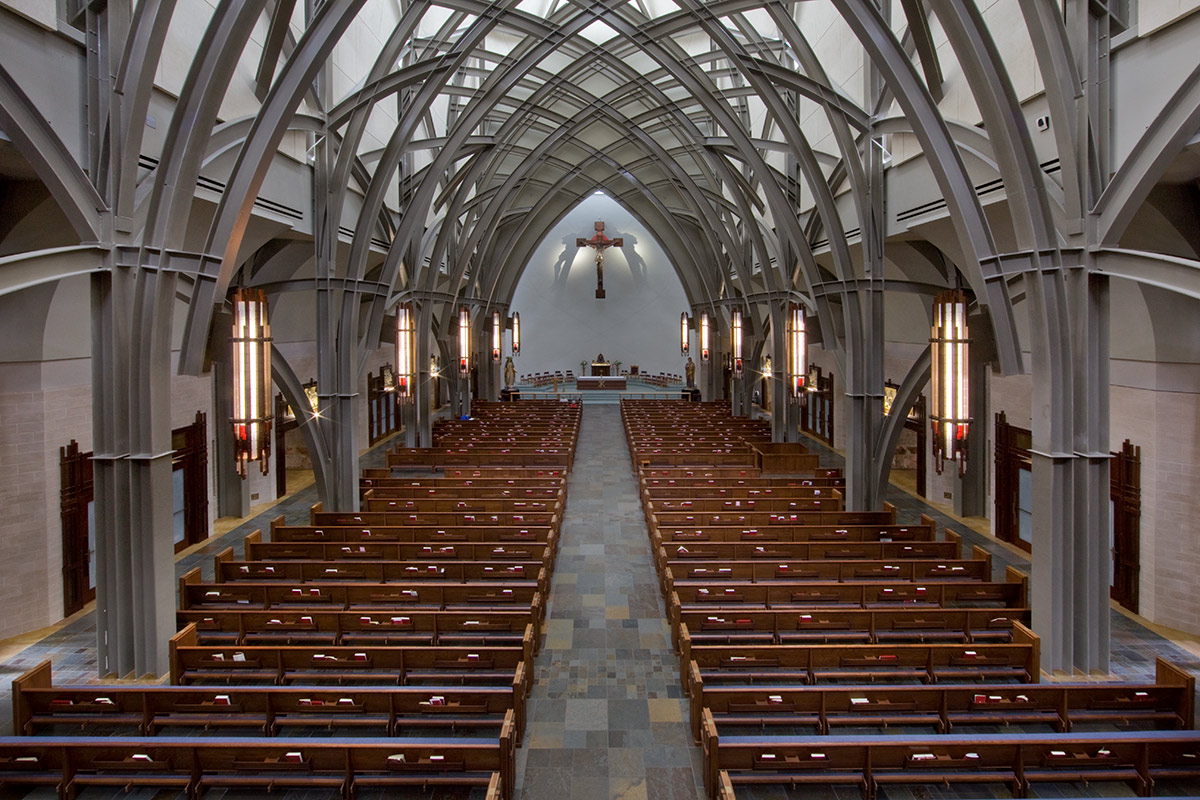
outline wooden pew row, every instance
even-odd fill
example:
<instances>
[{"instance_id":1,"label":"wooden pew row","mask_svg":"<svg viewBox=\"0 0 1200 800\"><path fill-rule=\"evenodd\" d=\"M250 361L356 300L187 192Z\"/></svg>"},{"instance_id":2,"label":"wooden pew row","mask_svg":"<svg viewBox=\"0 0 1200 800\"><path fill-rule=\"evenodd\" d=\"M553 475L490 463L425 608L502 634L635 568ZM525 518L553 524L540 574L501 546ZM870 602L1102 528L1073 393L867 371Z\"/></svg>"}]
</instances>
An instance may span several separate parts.
<instances>
[{"instance_id":1,"label":"wooden pew row","mask_svg":"<svg viewBox=\"0 0 1200 800\"><path fill-rule=\"evenodd\" d=\"M409 499L421 501L433 500L446 501L481 501L502 500L507 501L552 502L565 497L565 484L561 483L551 486L542 485L517 487L512 485L492 486L457 486L435 487L424 485L396 485L363 487L364 493L369 492L370 496L381 499Z\"/></svg>"},{"instance_id":2,"label":"wooden pew row","mask_svg":"<svg viewBox=\"0 0 1200 800\"><path fill-rule=\"evenodd\" d=\"M369 505L367 509L355 515L361 517L363 521L344 526L325 525L315 526L289 526L272 524L272 540L278 540L274 534L276 528L288 529L293 527L302 530L314 527L403 527L443 529L458 527L557 527L561 520L557 513L544 511L468 513L455 511L439 512L426 512L390 511L386 508L374 508ZM373 512L387 513L378 523L369 515Z\"/></svg>"},{"instance_id":3,"label":"wooden pew row","mask_svg":"<svg viewBox=\"0 0 1200 800\"><path fill-rule=\"evenodd\" d=\"M833 496L835 491L842 495L841 487L807 485L799 486L754 488L745 486L735 487L726 486L658 487L653 488L643 484L641 490L642 500L657 504L694 502L739 502L744 505L795 499L823 499Z\"/></svg>"},{"instance_id":4,"label":"wooden pew row","mask_svg":"<svg viewBox=\"0 0 1200 800\"><path fill-rule=\"evenodd\" d=\"M1013 621L1029 624L1029 609L945 609L901 608L897 609L810 609L788 612L735 610L718 613L693 610L680 612L680 628L686 626L694 644L830 644L834 643L951 642L973 643L1010 641Z\"/></svg>"},{"instance_id":5,"label":"wooden pew row","mask_svg":"<svg viewBox=\"0 0 1200 800\"><path fill-rule=\"evenodd\" d=\"M704 684L785 683L821 684L836 681L859 683L894 683L907 681L933 684L947 682L999 682L1034 683L1039 681L1040 639L1020 622L1013 622L1011 642L970 644L952 643L895 644L715 645L693 645L686 625L680 633L680 661L685 690L690 694L694 663Z\"/></svg>"},{"instance_id":6,"label":"wooden pew row","mask_svg":"<svg viewBox=\"0 0 1200 800\"><path fill-rule=\"evenodd\" d=\"M540 622L544 609L543 599L534 582L517 582L443 585L434 583L308 583L301 585L241 582L237 583L200 583L198 566L180 578L181 610L231 609L284 610L395 611L415 610L472 611L493 608L504 610L525 609Z\"/></svg>"},{"instance_id":7,"label":"wooden pew row","mask_svg":"<svg viewBox=\"0 0 1200 800\"><path fill-rule=\"evenodd\" d=\"M254 532L246 536L245 553L248 560L285 562L292 559L307 560L370 560L403 561L426 560L451 561L460 560L480 562L490 559L501 563L527 561L534 561L548 572L553 564L552 544L544 542L524 542L515 546L510 542L456 542L451 544L414 542L377 542L350 545L339 542L261 542L261 534Z\"/></svg>"},{"instance_id":8,"label":"wooden pew row","mask_svg":"<svg viewBox=\"0 0 1200 800\"><path fill-rule=\"evenodd\" d=\"M519 647L485 646L389 646L359 645L352 647L302 646L258 646L216 647L199 645L194 625L190 623L170 640L171 683L175 685L210 684L232 685L256 682L277 685L302 684L414 685L511 686L518 677L518 667L525 663L523 691L527 697L529 692L528 665L532 663L532 633L527 633L524 645Z\"/></svg>"},{"instance_id":9,"label":"wooden pew row","mask_svg":"<svg viewBox=\"0 0 1200 800\"><path fill-rule=\"evenodd\" d=\"M900 526L896 523L893 515L888 512L851 512L834 510L830 511L762 512L734 510L730 512L651 512L648 516L650 531L694 530L698 528L737 527L741 529L757 529L764 536L770 534L782 536L782 529L826 526L838 528L878 526L881 530L889 530L879 536L890 536L892 527L900 528L907 527L916 530L927 525Z\"/></svg>"},{"instance_id":10,"label":"wooden pew row","mask_svg":"<svg viewBox=\"0 0 1200 800\"><path fill-rule=\"evenodd\" d=\"M797 542L934 542L935 531L931 525L922 525L833 523L828 524L779 525L769 526L748 526L744 524L670 526L654 526L650 532L651 544L657 547L675 544L721 542L774 543Z\"/></svg>"},{"instance_id":11,"label":"wooden pew row","mask_svg":"<svg viewBox=\"0 0 1200 800\"><path fill-rule=\"evenodd\" d=\"M228 789L262 793L290 789L326 789L352 800L360 790L386 790L424 793L438 787L486 787L488 799L510 800L515 772L511 725L506 725L497 738L432 738L294 739L135 737L0 737L0 789L50 787L66 800L89 788L173 790L198 799L208 790Z\"/></svg>"},{"instance_id":12,"label":"wooden pew row","mask_svg":"<svg viewBox=\"0 0 1200 800\"><path fill-rule=\"evenodd\" d=\"M514 734L519 745L525 724L524 664L510 687L287 687L273 686L201 688L151 685L53 685L50 661L45 661L13 680L13 729L20 735L31 735L63 728L124 729L146 737L182 728L278 737L298 728L325 728L358 735L401 736L419 730L498 731L511 709Z\"/></svg>"},{"instance_id":13,"label":"wooden pew row","mask_svg":"<svg viewBox=\"0 0 1200 800\"><path fill-rule=\"evenodd\" d=\"M390 497L376 489L369 489L361 495L363 509L370 512L381 511L396 513L442 513L451 512L467 514L519 514L535 512L542 513L561 514L564 500L556 496L547 500L518 498L475 498L464 496L450 498L430 497Z\"/></svg>"},{"instance_id":14,"label":"wooden pew row","mask_svg":"<svg viewBox=\"0 0 1200 800\"><path fill-rule=\"evenodd\" d=\"M197 643L206 646L257 645L318 645L350 647L369 644L384 645L465 646L469 645L522 646L527 638L532 642L535 656L539 643L537 621L532 611L505 611L487 610L476 612L416 611L390 611L368 614L338 611L273 611L192 609L177 611L180 626L195 622L197 629Z\"/></svg>"},{"instance_id":15,"label":"wooden pew row","mask_svg":"<svg viewBox=\"0 0 1200 800\"><path fill-rule=\"evenodd\" d=\"M775 476L766 476L756 467L720 467L714 466L670 467L665 466L640 469L639 480L650 484L656 481L663 485L672 485L672 482L680 482L682 486L691 481L715 481L719 482L740 481L802 481L807 478L829 478L844 479L841 468L822 467L807 474L801 473L789 477Z\"/></svg>"},{"instance_id":16,"label":"wooden pew row","mask_svg":"<svg viewBox=\"0 0 1200 800\"><path fill-rule=\"evenodd\" d=\"M374 478L360 478L360 487L362 491L374 489L389 496L404 497L440 496L445 497L467 496L492 497L546 497L557 496L558 492L565 489L565 480L558 478L547 479L541 478L479 478L471 479L399 477L392 477L390 475Z\"/></svg>"},{"instance_id":17,"label":"wooden pew row","mask_svg":"<svg viewBox=\"0 0 1200 800\"><path fill-rule=\"evenodd\" d=\"M332 542L362 544L389 542L403 542L431 544L485 542L508 544L530 542L557 542L557 521L553 526L532 524L518 525L437 525L307 526L272 525L271 538L272 542Z\"/></svg>"},{"instance_id":18,"label":"wooden pew row","mask_svg":"<svg viewBox=\"0 0 1200 800\"><path fill-rule=\"evenodd\" d=\"M449 468L468 468L489 465L499 468L537 468L570 471L573 464L573 451L565 448L535 448L527 450L516 448L477 448L456 449L434 448L406 448L386 454L388 469L419 469L425 471L443 470Z\"/></svg>"},{"instance_id":19,"label":"wooden pew row","mask_svg":"<svg viewBox=\"0 0 1200 800\"><path fill-rule=\"evenodd\" d=\"M381 468L363 468L360 480L373 482L380 481L386 486L398 480L407 484L414 481L473 481L477 485L499 485L491 482L547 480L565 479L566 472L562 470L537 468L497 467L451 468L430 476L410 475L399 475L386 466Z\"/></svg>"},{"instance_id":20,"label":"wooden pew row","mask_svg":"<svg viewBox=\"0 0 1200 800\"><path fill-rule=\"evenodd\" d=\"M1195 794L1200 788L1200 732L1193 730L1058 734L997 734L986 736L900 736L822 737L819 741L776 736L719 736L706 720L704 740L705 778L710 797L727 797L739 785L830 786L858 787L864 800L874 800L890 786L942 785L949 786L1003 784L1017 797L1026 797L1034 786L1045 784L1089 786L1104 783L1123 784L1142 796L1152 794L1157 783L1182 782ZM721 772L727 772L728 784L723 790Z\"/></svg>"},{"instance_id":21,"label":"wooden pew row","mask_svg":"<svg viewBox=\"0 0 1200 800\"><path fill-rule=\"evenodd\" d=\"M991 580L991 565L988 559L894 560L800 560L694 561L683 559L669 561L661 572L661 583L664 596L682 581L734 581L754 584L787 581L855 582L885 580L903 583L949 580Z\"/></svg>"},{"instance_id":22,"label":"wooden pew row","mask_svg":"<svg viewBox=\"0 0 1200 800\"><path fill-rule=\"evenodd\" d=\"M649 478L639 475L639 489L641 493L670 498L683 497L701 490L708 492L712 496L736 496L740 493L750 497L785 493L792 490L816 489L827 490L844 487L844 478L840 476L783 477L732 478Z\"/></svg>"},{"instance_id":23,"label":"wooden pew row","mask_svg":"<svg viewBox=\"0 0 1200 800\"><path fill-rule=\"evenodd\" d=\"M961 537L953 531L945 530L946 541L908 542L779 542L767 544L756 544L749 542L662 543L651 552L657 569L695 563L748 561L777 562L832 560L899 560L903 559L952 560L961 558Z\"/></svg>"},{"instance_id":24,"label":"wooden pew row","mask_svg":"<svg viewBox=\"0 0 1200 800\"><path fill-rule=\"evenodd\" d=\"M783 497L734 499L715 497L709 498L693 495L693 499L681 499L649 498L644 500L647 513L657 515L676 513L691 514L739 514L752 512L781 514L802 511L842 511L842 498L840 490L829 490L822 494L811 494L807 497L799 495Z\"/></svg>"},{"instance_id":25,"label":"wooden pew row","mask_svg":"<svg viewBox=\"0 0 1200 800\"><path fill-rule=\"evenodd\" d=\"M821 736L843 726L878 727L917 725L935 728L940 733L950 733L957 727L1028 725L1046 725L1067 734L1077 727L1103 725L1120 726L1141 725L1153 728L1193 729L1195 722L1194 679L1189 673L1159 658L1154 683L1087 683L996 685L797 686L793 687L705 686L697 669L691 677L690 719L695 740L700 743L702 711L707 710L718 729L724 726L769 728L783 726L810 727Z\"/></svg>"},{"instance_id":26,"label":"wooden pew row","mask_svg":"<svg viewBox=\"0 0 1200 800\"><path fill-rule=\"evenodd\" d=\"M486 561L482 562L458 561L449 562L411 561L381 561L361 559L338 559L327 561L311 561L291 560L276 562L248 561L234 561L231 547L214 556L214 580L218 583L233 583L245 581L265 582L276 581L297 584L343 580L378 583L417 581L436 581L448 583L473 583L492 581L533 580L544 597L548 588L548 579L539 562Z\"/></svg>"},{"instance_id":27,"label":"wooden pew row","mask_svg":"<svg viewBox=\"0 0 1200 800\"><path fill-rule=\"evenodd\" d=\"M969 581L949 581L903 584L886 581L868 581L851 583L811 582L800 581L752 584L732 581L722 582L677 581L667 599L668 621L676 626L681 612L688 611L726 612L734 615L740 610L806 611L847 607L856 608L893 608L900 607L923 608L1020 608L1028 606L1027 580L1023 579L999 582Z\"/></svg>"}]
</instances>

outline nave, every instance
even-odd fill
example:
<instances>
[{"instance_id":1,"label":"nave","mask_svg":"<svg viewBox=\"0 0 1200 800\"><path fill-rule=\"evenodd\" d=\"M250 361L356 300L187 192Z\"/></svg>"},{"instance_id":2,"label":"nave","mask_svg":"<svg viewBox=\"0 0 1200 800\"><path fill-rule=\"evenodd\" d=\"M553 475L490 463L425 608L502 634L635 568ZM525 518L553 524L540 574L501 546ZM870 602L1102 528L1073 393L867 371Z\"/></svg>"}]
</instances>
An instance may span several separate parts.
<instances>
[{"instance_id":1,"label":"nave","mask_svg":"<svg viewBox=\"0 0 1200 800\"><path fill-rule=\"evenodd\" d=\"M704 797L706 759L691 737L694 698L685 697L659 582L653 567L645 518L633 475L618 408L610 405L585 405L561 528L561 548L556 558L525 717L527 721L511 789L516 798L551 797L566 793L579 798ZM52 660L55 686L90 682L95 670L92 624L85 614L41 641L4 660L7 674L14 677L48 658ZM1194 674L1200 667L1196 657L1114 611L1115 650L1113 677L1131 681L1154 681L1154 656L1161 656ZM279 516L289 525L303 525L309 518L313 494L303 491L178 562L176 572L182 576L200 564L208 580L208 558ZM901 523L915 523L923 513L935 517L940 530L948 523L963 536L963 549L987 543L985 538L895 489L891 494ZM737 797L816 796L811 785L792 795L782 786L752 784L738 789ZM1121 796L1123 782L1080 785L1076 796ZM1001 573L1020 559L993 544L994 571ZM798 725L778 727L772 733L795 735L812 744L811 732ZM828 796L858 796L858 787L828 788ZM889 787L884 797L908 797L909 787ZM884 726L882 734L914 733L910 726ZM236 790L213 789L205 796L239 796ZM387 460L379 449L368 458L381 467ZM841 733L871 733L871 727L842 729ZM836 454L825 453L822 464L828 467ZM938 796L961 797L978 795L940 792Z\"/></svg>"}]
</instances>

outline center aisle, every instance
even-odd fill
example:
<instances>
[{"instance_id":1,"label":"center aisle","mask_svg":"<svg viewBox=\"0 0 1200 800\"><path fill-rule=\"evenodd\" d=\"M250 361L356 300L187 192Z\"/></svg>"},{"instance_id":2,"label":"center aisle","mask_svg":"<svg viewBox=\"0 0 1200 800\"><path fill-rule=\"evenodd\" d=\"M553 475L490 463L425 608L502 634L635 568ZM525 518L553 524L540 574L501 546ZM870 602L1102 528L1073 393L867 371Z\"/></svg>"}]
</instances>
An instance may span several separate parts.
<instances>
[{"instance_id":1,"label":"center aisle","mask_svg":"<svg viewBox=\"0 0 1200 800\"><path fill-rule=\"evenodd\" d=\"M561 545L552 580L543 648L536 661L533 690L527 713L526 742L517 755L517 800L693 800L704 797L700 749L692 744L675 655L671 648L664 607L649 554L648 538L617 405L587 405L584 410L562 527Z\"/></svg>"}]
</instances>

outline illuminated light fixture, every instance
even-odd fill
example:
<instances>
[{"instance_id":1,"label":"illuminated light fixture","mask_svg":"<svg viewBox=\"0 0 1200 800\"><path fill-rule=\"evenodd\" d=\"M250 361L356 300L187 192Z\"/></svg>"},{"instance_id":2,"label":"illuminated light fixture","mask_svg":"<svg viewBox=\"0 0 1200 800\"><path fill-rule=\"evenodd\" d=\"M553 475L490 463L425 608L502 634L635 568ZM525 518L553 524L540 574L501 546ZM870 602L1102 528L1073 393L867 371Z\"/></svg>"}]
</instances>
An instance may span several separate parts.
<instances>
[{"instance_id":1,"label":"illuminated light fixture","mask_svg":"<svg viewBox=\"0 0 1200 800\"><path fill-rule=\"evenodd\" d=\"M395 374L390 365L386 365L381 368L381 375L384 392L396 392L396 385Z\"/></svg>"},{"instance_id":2,"label":"illuminated light fixture","mask_svg":"<svg viewBox=\"0 0 1200 800\"><path fill-rule=\"evenodd\" d=\"M689 352L689 321L687 313L682 312L680 322L680 344L682 356L688 356Z\"/></svg>"},{"instance_id":3,"label":"illuminated light fixture","mask_svg":"<svg viewBox=\"0 0 1200 800\"><path fill-rule=\"evenodd\" d=\"M465 305L460 307L459 316L459 327L458 331L459 343L459 373L464 376L468 375L470 367L469 361L470 345L470 311Z\"/></svg>"},{"instance_id":4,"label":"illuminated light fixture","mask_svg":"<svg viewBox=\"0 0 1200 800\"><path fill-rule=\"evenodd\" d=\"M702 363L708 363L710 359L711 353L709 335L710 337L710 327L709 316L707 312L702 312L700 320L699 341L701 359Z\"/></svg>"},{"instance_id":5,"label":"illuminated light fixture","mask_svg":"<svg viewBox=\"0 0 1200 800\"><path fill-rule=\"evenodd\" d=\"M410 394L414 371L415 322L411 303L402 303L397 307L396 330L396 357L395 384L398 394Z\"/></svg>"},{"instance_id":6,"label":"illuminated light fixture","mask_svg":"<svg viewBox=\"0 0 1200 800\"><path fill-rule=\"evenodd\" d=\"M503 338L503 330L500 312L495 309L492 313L492 361L498 363L501 357Z\"/></svg>"},{"instance_id":7,"label":"illuminated light fixture","mask_svg":"<svg viewBox=\"0 0 1200 800\"><path fill-rule=\"evenodd\" d=\"M763 360L761 372L762 377L768 380L773 379L773 366L772 359L770 354L765 354Z\"/></svg>"},{"instance_id":8,"label":"illuminated light fixture","mask_svg":"<svg viewBox=\"0 0 1200 800\"><path fill-rule=\"evenodd\" d=\"M967 300L961 289L940 292L934 300L931 338L932 386L931 422L936 470L941 475L946 460L958 461L959 476L964 475L966 466L968 429L970 424L968 375L969 337L967 322Z\"/></svg>"},{"instance_id":9,"label":"illuminated light fixture","mask_svg":"<svg viewBox=\"0 0 1200 800\"><path fill-rule=\"evenodd\" d=\"M437 356L432 354L430 358L429 369L430 375L435 378L439 376L440 372L440 368Z\"/></svg>"},{"instance_id":10,"label":"illuminated light fixture","mask_svg":"<svg viewBox=\"0 0 1200 800\"><path fill-rule=\"evenodd\" d=\"M513 312L511 319L512 335L512 352L513 356L520 356L520 318L518 312Z\"/></svg>"},{"instance_id":11,"label":"illuminated light fixture","mask_svg":"<svg viewBox=\"0 0 1200 800\"><path fill-rule=\"evenodd\" d=\"M743 342L743 317L741 309L733 309L731 317L731 326L732 342L731 346L733 365L733 375L740 376L744 374L744 366L742 346Z\"/></svg>"},{"instance_id":12,"label":"illuminated light fixture","mask_svg":"<svg viewBox=\"0 0 1200 800\"><path fill-rule=\"evenodd\" d=\"M798 304L790 304L787 323L788 363L787 375L793 396L802 397L805 390L805 385L807 354L806 320L804 308Z\"/></svg>"},{"instance_id":13,"label":"illuminated light fixture","mask_svg":"<svg viewBox=\"0 0 1200 800\"><path fill-rule=\"evenodd\" d=\"M234 321L231 339L233 360L233 409L234 449L239 476L245 479L248 461L260 461L261 473L268 474L272 420L270 408L271 365L270 361L271 339L266 296L261 290L241 288L235 290L232 300Z\"/></svg>"}]
</instances>

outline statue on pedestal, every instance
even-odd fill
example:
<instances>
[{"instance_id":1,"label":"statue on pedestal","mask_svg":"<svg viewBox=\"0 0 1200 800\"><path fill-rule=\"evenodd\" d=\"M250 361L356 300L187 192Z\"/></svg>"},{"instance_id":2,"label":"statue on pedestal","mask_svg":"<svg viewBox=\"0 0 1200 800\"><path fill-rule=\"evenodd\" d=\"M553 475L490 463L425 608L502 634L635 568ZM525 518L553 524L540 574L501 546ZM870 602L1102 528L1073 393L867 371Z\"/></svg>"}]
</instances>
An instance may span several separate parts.
<instances>
[{"instance_id":1,"label":"statue on pedestal","mask_svg":"<svg viewBox=\"0 0 1200 800\"><path fill-rule=\"evenodd\" d=\"M506 388L511 388L515 385L516 379L516 369L512 357L508 356L504 368L504 382Z\"/></svg>"},{"instance_id":2,"label":"statue on pedestal","mask_svg":"<svg viewBox=\"0 0 1200 800\"><path fill-rule=\"evenodd\" d=\"M695 384L694 382L695 376L695 364L692 358L689 357L685 366L686 388L694 388Z\"/></svg>"}]
</instances>

